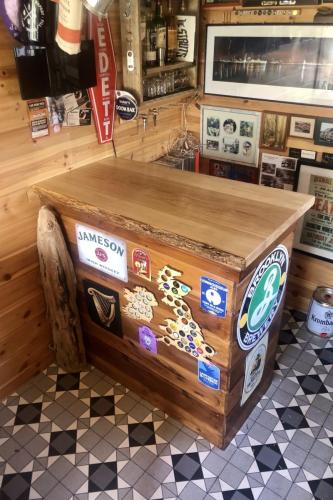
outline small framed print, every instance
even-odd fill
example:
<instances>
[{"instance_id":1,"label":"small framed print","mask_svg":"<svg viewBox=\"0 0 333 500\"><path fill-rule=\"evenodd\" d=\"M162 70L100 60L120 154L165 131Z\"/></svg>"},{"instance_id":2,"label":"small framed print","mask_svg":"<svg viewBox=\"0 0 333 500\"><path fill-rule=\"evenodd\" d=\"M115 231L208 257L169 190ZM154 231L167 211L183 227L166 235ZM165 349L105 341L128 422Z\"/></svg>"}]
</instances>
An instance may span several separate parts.
<instances>
[{"instance_id":1,"label":"small framed print","mask_svg":"<svg viewBox=\"0 0 333 500\"><path fill-rule=\"evenodd\" d=\"M318 166L317 165L301 164L299 172L297 191L315 196L315 202L313 206L303 217L299 222L295 233L294 248L305 252L328 260L333 262L333 238L332 234L333 220L333 170L322 165Z\"/></svg>"},{"instance_id":2,"label":"small framed print","mask_svg":"<svg viewBox=\"0 0 333 500\"><path fill-rule=\"evenodd\" d=\"M271 149L277 151L284 151L286 148L286 144L289 121L289 115L280 113L268 112L264 112L262 118L261 147L267 149Z\"/></svg>"},{"instance_id":3,"label":"small framed print","mask_svg":"<svg viewBox=\"0 0 333 500\"><path fill-rule=\"evenodd\" d=\"M333 147L333 118L317 118L316 121L314 133L314 144L331 147Z\"/></svg>"},{"instance_id":4,"label":"small framed print","mask_svg":"<svg viewBox=\"0 0 333 500\"><path fill-rule=\"evenodd\" d=\"M260 123L260 113L250 111L210 106L201 106L201 134L202 154L209 158L221 159L239 164L253 166L257 166Z\"/></svg>"},{"instance_id":5,"label":"small framed print","mask_svg":"<svg viewBox=\"0 0 333 500\"><path fill-rule=\"evenodd\" d=\"M290 128L289 135L291 136L310 139L313 139L315 124L316 121L315 118L311 118L304 116L291 116L290 121Z\"/></svg>"},{"instance_id":6,"label":"small framed print","mask_svg":"<svg viewBox=\"0 0 333 500\"><path fill-rule=\"evenodd\" d=\"M261 157L260 172L260 177L259 184L265 186L292 191L295 187L297 176L297 159L292 157L287 157L278 155L263 153Z\"/></svg>"}]
</instances>

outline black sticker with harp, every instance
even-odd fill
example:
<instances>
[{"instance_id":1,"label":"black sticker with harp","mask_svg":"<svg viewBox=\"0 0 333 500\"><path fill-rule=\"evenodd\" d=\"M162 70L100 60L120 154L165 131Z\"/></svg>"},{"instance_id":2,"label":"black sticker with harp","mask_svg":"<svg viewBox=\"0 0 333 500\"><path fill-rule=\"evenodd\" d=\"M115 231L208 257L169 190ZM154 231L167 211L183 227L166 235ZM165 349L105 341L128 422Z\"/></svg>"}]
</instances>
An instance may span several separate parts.
<instances>
[{"instance_id":1,"label":"black sticker with harp","mask_svg":"<svg viewBox=\"0 0 333 500\"><path fill-rule=\"evenodd\" d=\"M113 290L105 287L98 283L88 280L83 280L84 289L90 317L94 322L103 328L118 336L122 336L121 320L119 300L119 293Z\"/></svg>"}]
</instances>

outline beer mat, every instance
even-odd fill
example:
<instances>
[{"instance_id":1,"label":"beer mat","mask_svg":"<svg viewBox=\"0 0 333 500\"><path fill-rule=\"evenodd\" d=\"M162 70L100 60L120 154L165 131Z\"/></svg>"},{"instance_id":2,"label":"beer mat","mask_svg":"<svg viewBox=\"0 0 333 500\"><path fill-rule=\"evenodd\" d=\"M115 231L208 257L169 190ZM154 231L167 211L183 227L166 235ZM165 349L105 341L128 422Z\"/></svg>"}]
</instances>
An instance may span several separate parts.
<instances>
[{"instance_id":1,"label":"beer mat","mask_svg":"<svg viewBox=\"0 0 333 500\"><path fill-rule=\"evenodd\" d=\"M49 128L48 113L47 106L45 97L38 99L32 99L27 101L28 114L31 132L32 139L35 139L49 135Z\"/></svg>"}]
</instances>

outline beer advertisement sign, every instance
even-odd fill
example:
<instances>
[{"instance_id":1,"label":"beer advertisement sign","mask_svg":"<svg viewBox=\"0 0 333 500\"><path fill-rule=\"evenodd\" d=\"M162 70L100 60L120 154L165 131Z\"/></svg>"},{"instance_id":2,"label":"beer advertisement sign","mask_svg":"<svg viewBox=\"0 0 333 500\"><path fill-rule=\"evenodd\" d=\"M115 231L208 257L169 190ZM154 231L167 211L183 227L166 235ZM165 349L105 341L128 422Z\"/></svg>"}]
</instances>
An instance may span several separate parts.
<instances>
[{"instance_id":1,"label":"beer advertisement sign","mask_svg":"<svg viewBox=\"0 0 333 500\"><path fill-rule=\"evenodd\" d=\"M263 373L265 365L267 349L268 339L268 332L261 340L250 352L246 357L245 366L245 370L244 383L241 401L240 405L242 406L248 399L260 383Z\"/></svg>"},{"instance_id":2,"label":"beer advertisement sign","mask_svg":"<svg viewBox=\"0 0 333 500\"><path fill-rule=\"evenodd\" d=\"M76 224L76 235L78 252L80 262L92 267L124 282L128 282L127 263L127 258L126 243L122 240L113 235L102 232L80 224Z\"/></svg>"},{"instance_id":3,"label":"beer advertisement sign","mask_svg":"<svg viewBox=\"0 0 333 500\"><path fill-rule=\"evenodd\" d=\"M238 319L237 330L237 337L239 346L243 350L249 350L254 347L265 334L273 320L281 302L286 283L289 259L287 248L283 245L279 245L259 264L248 286L244 296Z\"/></svg>"}]
</instances>

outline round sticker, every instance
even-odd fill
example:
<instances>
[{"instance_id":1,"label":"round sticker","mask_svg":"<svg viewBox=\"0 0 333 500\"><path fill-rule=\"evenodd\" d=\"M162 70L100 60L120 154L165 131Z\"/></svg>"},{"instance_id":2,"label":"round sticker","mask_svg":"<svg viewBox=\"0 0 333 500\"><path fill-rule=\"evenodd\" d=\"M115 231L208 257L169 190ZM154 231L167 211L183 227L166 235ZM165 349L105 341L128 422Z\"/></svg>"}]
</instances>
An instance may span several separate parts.
<instances>
[{"instance_id":1,"label":"round sticker","mask_svg":"<svg viewBox=\"0 0 333 500\"><path fill-rule=\"evenodd\" d=\"M108 258L106 251L103 249L98 247L98 248L95 249L95 254L98 259L103 262L105 262L109 259Z\"/></svg>"},{"instance_id":2,"label":"round sticker","mask_svg":"<svg viewBox=\"0 0 333 500\"><path fill-rule=\"evenodd\" d=\"M120 118L124 120L129 121L135 119L138 113L138 108L136 100L131 94L125 91L116 91L116 101L115 108Z\"/></svg>"},{"instance_id":3,"label":"round sticker","mask_svg":"<svg viewBox=\"0 0 333 500\"><path fill-rule=\"evenodd\" d=\"M287 248L283 245L279 245L259 264L248 286L244 296L238 319L237 330L237 337L239 345L243 350L249 350L263 337L273 320L282 298L286 283L289 259Z\"/></svg>"}]
</instances>

